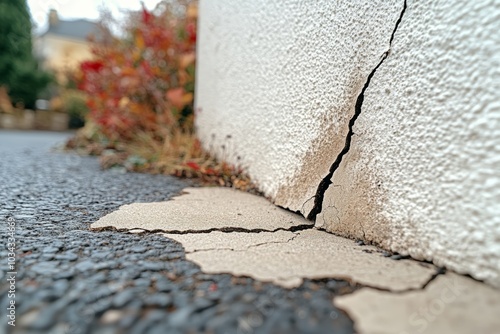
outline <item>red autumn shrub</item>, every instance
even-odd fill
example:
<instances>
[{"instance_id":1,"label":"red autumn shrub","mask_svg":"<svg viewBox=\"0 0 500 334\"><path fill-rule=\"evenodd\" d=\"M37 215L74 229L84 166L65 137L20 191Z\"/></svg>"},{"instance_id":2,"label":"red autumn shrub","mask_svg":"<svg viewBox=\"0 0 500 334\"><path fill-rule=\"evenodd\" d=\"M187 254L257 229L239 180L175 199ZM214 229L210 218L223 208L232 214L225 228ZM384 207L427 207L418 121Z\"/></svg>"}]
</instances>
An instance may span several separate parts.
<instances>
[{"instance_id":1,"label":"red autumn shrub","mask_svg":"<svg viewBox=\"0 0 500 334\"><path fill-rule=\"evenodd\" d=\"M195 177L203 183L235 187L243 190L256 191L254 186L243 170L216 159L203 150L195 135L193 104L195 65L196 27L197 10L195 0L171 0L161 2L154 11L143 10L132 15L127 24L123 37L114 37L104 23L101 36L93 42L93 60L81 63L78 87L88 95L87 104L90 110L86 124L66 145L69 149L83 149L85 153L100 155L102 167L122 166L132 171L170 174L182 177Z\"/></svg>"},{"instance_id":2,"label":"red autumn shrub","mask_svg":"<svg viewBox=\"0 0 500 334\"><path fill-rule=\"evenodd\" d=\"M93 41L93 60L82 62L79 86L88 96L89 117L110 140L119 141L130 141L137 132L147 132L160 141L169 136L171 132L179 130L187 131L192 130L196 32L196 8L193 1L186 0L172 3L163 3L153 11L143 8L141 12L131 15L124 37L114 37L108 32Z\"/></svg>"}]
</instances>

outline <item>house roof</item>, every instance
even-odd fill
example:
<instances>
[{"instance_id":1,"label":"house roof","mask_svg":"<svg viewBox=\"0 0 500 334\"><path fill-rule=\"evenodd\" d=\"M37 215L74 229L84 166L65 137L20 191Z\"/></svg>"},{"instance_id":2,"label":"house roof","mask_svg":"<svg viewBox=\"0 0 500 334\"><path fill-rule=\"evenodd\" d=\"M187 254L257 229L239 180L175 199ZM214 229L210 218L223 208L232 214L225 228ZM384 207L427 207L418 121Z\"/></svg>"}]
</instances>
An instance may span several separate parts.
<instances>
[{"instance_id":1,"label":"house roof","mask_svg":"<svg viewBox=\"0 0 500 334\"><path fill-rule=\"evenodd\" d=\"M98 35L99 31L97 23L87 20L83 19L71 20L60 20L60 18L56 24L49 25L48 30L41 35L44 36L48 34L52 34L71 38L81 40L86 40L89 35Z\"/></svg>"}]
</instances>

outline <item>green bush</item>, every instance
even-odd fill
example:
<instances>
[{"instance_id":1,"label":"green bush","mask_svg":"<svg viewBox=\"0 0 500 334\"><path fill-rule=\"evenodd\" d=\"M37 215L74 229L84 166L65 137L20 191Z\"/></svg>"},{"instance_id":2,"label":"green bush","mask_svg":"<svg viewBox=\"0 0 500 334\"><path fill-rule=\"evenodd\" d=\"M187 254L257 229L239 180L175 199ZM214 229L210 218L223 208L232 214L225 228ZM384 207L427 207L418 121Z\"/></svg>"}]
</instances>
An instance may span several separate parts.
<instances>
[{"instance_id":1,"label":"green bush","mask_svg":"<svg viewBox=\"0 0 500 334\"><path fill-rule=\"evenodd\" d=\"M75 90L66 90L62 96L62 107L63 111L67 112L69 116L69 127L73 129L83 127L85 123L85 118L88 112L88 108L86 104L86 98L85 94L79 91Z\"/></svg>"}]
</instances>

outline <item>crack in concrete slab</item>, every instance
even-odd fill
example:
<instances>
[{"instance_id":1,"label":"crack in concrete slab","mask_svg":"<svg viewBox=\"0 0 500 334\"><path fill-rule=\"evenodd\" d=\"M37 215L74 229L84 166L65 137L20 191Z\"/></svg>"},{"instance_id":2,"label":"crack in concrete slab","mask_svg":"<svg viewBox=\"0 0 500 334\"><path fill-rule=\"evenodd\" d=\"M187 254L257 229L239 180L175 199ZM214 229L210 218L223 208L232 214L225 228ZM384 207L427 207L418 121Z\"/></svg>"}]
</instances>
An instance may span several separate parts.
<instances>
[{"instance_id":1,"label":"crack in concrete slab","mask_svg":"<svg viewBox=\"0 0 500 334\"><path fill-rule=\"evenodd\" d=\"M329 172L322 180L318 186L314 200L314 204L313 208L306 218L315 222L316 217L322 210L322 206L325 192L332 183L331 179L336 170L338 169L345 155L349 152L351 144L352 137L354 133L353 130L354 125L361 112L365 93L368 88L373 77L378 69L389 56L393 40L396 32L406 10L407 6L406 0L404 2L403 8L393 30L389 43L389 49L383 54L381 59L374 69L370 72L360 93L357 98L355 106L355 110L354 114L350 120L348 126L348 132L346 136L345 145L341 152L337 156L334 162L331 166Z\"/></svg>"},{"instance_id":2,"label":"crack in concrete slab","mask_svg":"<svg viewBox=\"0 0 500 334\"><path fill-rule=\"evenodd\" d=\"M394 290L389 288L385 288L365 283L361 283L351 277L339 275L327 277L323 279L330 279L343 280L349 282L352 286L356 286L360 288L369 288L374 290L397 294L404 294L421 290L425 290L427 286L437 279L438 276L446 274L446 269L442 267L437 267L435 273L425 282L420 287L404 289L405 290ZM244 249L223 248L217 248L203 249L192 251L186 251L186 254L191 254L203 252L220 251L245 252L252 248L272 244L285 244L290 242L299 236L299 232L295 236L285 241L271 241L249 246ZM275 278L283 281L304 279L304 276L292 276L288 277L284 276L279 276ZM233 275L234 273L228 270L227 274ZM247 276L243 275L241 277L252 277L252 275ZM315 280L321 280L320 278Z\"/></svg>"},{"instance_id":3,"label":"crack in concrete slab","mask_svg":"<svg viewBox=\"0 0 500 334\"><path fill-rule=\"evenodd\" d=\"M446 269L442 267L436 267L436 272L425 282L419 287L414 288L410 288L402 290L394 290L386 288L374 286L367 284L362 284L363 287L369 288L374 290L386 292L394 294L403 294L416 291L425 290L432 282L436 280L438 276L446 274ZM354 281L352 282L358 284L360 284L358 282Z\"/></svg>"},{"instance_id":4,"label":"crack in concrete slab","mask_svg":"<svg viewBox=\"0 0 500 334\"><path fill-rule=\"evenodd\" d=\"M255 248L261 246L271 244L281 244L288 243L296 239L300 234L301 233L295 233L294 231L294 236L285 241L277 241L265 242L253 245L249 245L251 246L247 247L247 250L251 248Z\"/></svg>"},{"instance_id":5,"label":"crack in concrete slab","mask_svg":"<svg viewBox=\"0 0 500 334\"><path fill-rule=\"evenodd\" d=\"M381 254L367 254L364 250L369 249L372 253L376 253L377 248L372 246L356 246L353 241L313 229L309 229L294 235L282 235L276 238L270 237L271 233L266 236L267 240L261 240L253 234L233 234L226 236L204 234L197 237L166 235L183 244L187 252L187 258L201 266L203 271L210 273L231 273L238 276L247 275L260 280L274 282L285 277L297 277L313 279L322 278L332 278L346 280L365 286L382 288L391 291L407 291L412 288L419 289L436 273L435 267L430 264L421 266L415 261L410 260L402 261L395 261L387 258ZM287 281L285 285L290 288L299 285L292 285ZM297 279L293 281L300 285Z\"/></svg>"},{"instance_id":6,"label":"crack in concrete slab","mask_svg":"<svg viewBox=\"0 0 500 334\"><path fill-rule=\"evenodd\" d=\"M218 231L228 233L236 232L249 233L254 233L280 231L298 231L313 228L314 224L298 214L275 206L265 198L227 188L216 187L212 188L186 188L184 194L173 198L169 201L149 203L136 203L125 205L103 217L90 226L96 231L112 227L125 231L136 231L145 230L155 233L184 234L199 233L208 233ZM190 213L188 218L186 212Z\"/></svg>"},{"instance_id":7,"label":"crack in concrete slab","mask_svg":"<svg viewBox=\"0 0 500 334\"><path fill-rule=\"evenodd\" d=\"M202 249L191 251L186 251L186 254L190 254L202 252L215 251L225 250L237 252L243 252L247 251L252 248L256 248L262 246L272 244L284 244L288 243L292 241L300 235L300 233L295 233L294 231L294 236L286 240L282 241L274 241L264 242L252 245L248 245L246 248L242 249L238 249L226 247L204 249ZM271 232L269 233L273 233L275 232Z\"/></svg>"},{"instance_id":8,"label":"crack in concrete slab","mask_svg":"<svg viewBox=\"0 0 500 334\"><path fill-rule=\"evenodd\" d=\"M284 228L282 227L271 230L263 229L247 229L239 227L228 227L214 228L199 230L177 230L155 229L147 230L149 229L135 228L118 228L113 226L97 227L91 227L91 230L98 232L104 231L123 232L127 232L143 234L155 234L159 233L172 234L207 234L212 232L235 233L256 233L286 231L292 232L296 232L314 228L314 224L301 224L299 225L295 225L288 228ZM133 231L141 231L139 232L131 232Z\"/></svg>"},{"instance_id":9,"label":"crack in concrete slab","mask_svg":"<svg viewBox=\"0 0 500 334\"><path fill-rule=\"evenodd\" d=\"M161 234L166 237L177 241L184 246L187 258L201 266L203 271L215 273L227 272L240 276L245 275L266 281L271 281L287 287L295 287L301 284L302 279L334 278L346 280L353 283L382 290L407 292L411 289L419 289L436 276L436 269L432 264L420 266L411 261L392 261L383 254L372 254L383 252L376 247L355 245L353 241L320 231L310 222L287 211L269 208L267 203L253 197L246 196L237 202L233 201L226 205L221 200L214 202L215 197L228 191L212 188L185 194L171 202L133 205L121 208L106 219L100 219L100 223L92 226L93 231L113 231L146 234ZM150 224L143 224L143 219L150 219ZM246 209L252 205L252 212ZM150 217L154 210L154 220ZM197 224L188 224L194 220ZM226 226L224 221L231 221Z\"/></svg>"},{"instance_id":10,"label":"crack in concrete slab","mask_svg":"<svg viewBox=\"0 0 500 334\"><path fill-rule=\"evenodd\" d=\"M305 207L311 200L315 199L316 195L314 195L312 196L304 202L301 208L300 212L305 213Z\"/></svg>"},{"instance_id":11,"label":"crack in concrete slab","mask_svg":"<svg viewBox=\"0 0 500 334\"><path fill-rule=\"evenodd\" d=\"M426 289L426 287L434 281L435 281L438 276L446 274L446 268L442 267L438 267L435 274L429 278L429 280L425 283L422 286L420 290L422 290Z\"/></svg>"},{"instance_id":12,"label":"crack in concrete slab","mask_svg":"<svg viewBox=\"0 0 500 334\"><path fill-rule=\"evenodd\" d=\"M492 333L497 332L500 325L498 314L500 307L500 292L487 285L468 277L441 270L420 289L399 292L387 291L366 286L359 289L355 292L334 298L334 305L346 312L354 320L356 332L368 334L373 333L412 333L416 332L435 333Z\"/></svg>"}]
</instances>

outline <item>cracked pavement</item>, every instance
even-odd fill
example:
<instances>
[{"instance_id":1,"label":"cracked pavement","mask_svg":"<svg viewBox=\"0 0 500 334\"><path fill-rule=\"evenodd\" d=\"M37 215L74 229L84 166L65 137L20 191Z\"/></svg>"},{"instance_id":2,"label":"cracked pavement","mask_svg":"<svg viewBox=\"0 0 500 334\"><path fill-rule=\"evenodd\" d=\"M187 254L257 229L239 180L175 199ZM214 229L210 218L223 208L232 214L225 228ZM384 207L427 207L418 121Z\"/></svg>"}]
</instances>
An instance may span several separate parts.
<instances>
[{"instance_id":1,"label":"cracked pavement","mask_svg":"<svg viewBox=\"0 0 500 334\"><path fill-rule=\"evenodd\" d=\"M183 190L184 195L173 197L171 201L156 203L138 203L122 206L119 210L104 217L92 225L93 229L114 227L119 230L136 229L153 232L164 232L172 234L199 233L205 233L218 230L228 232L256 232L287 230L298 230L312 227L313 223L308 221L297 215L275 206L263 198L227 188L187 188ZM189 221L184 218L187 211L191 212ZM163 223L164 221L168 221L168 228Z\"/></svg>"},{"instance_id":2,"label":"cracked pavement","mask_svg":"<svg viewBox=\"0 0 500 334\"><path fill-rule=\"evenodd\" d=\"M395 293L368 288L364 288L349 295L336 298L334 304L349 313L355 322L355 332L368 334L383 333L497 333L500 327L500 320L498 316L500 309L500 292L489 286L466 277L448 272L443 275L439 275L422 290L410 291Z\"/></svg>"},{"instance_id":3,"label":"cracked pavement","mask_svg":"<svg viewBox=\"0 0 500 334\"><path fill-rule=\"evenodd\" d=\"M500 292L484 284L427 263L413 260L406 256L388 253L376 247L340 237L319 230L302 217L276 207L270 211L269 203L260 197L225 188L186 188L177 196L166 202L124 206L90 225L97 230L117 230L149 235L160 235L177 241L183 245L187 259L199 265L205 274L229 274L241 277L250 277L259 281L272 283L294 291L308 280L334 279L347 281L358 289L352 293L333 298L333 304L345 311L354 319L354 329L358 333L470 333L471 328L478 328L486 333L500 327L496 314L500 311ZM467 326L456 325L457 318L467 322ZM148 217L146 225L137 217Z\"/></svg>"},{"instance_id":4,"label":"cracked pavement","mask_svg":"<svg viewBox=\"0 0 500 334\"><path fill-rule=\"evenodd\" d=\"M227 189L209 188L186 188L187 183L171 177L123 173L119 170L100 171L96 159L51 151L52 145L65 139L68 135L39 132L0 131L0 152L2 156L0 193L2 222L12 217L16 223L16 327L8 326L5 317L0 331L15 333L305 333L469 333L473 327L482 332L492 332L499 327L500 293L487 285L436 267L314 229L311 223L297 215L273 206L261 198ZM9 303L6 261L1 265L0 306L4 311ZM2 224L2 241L7 241L6 225ZM7 249L1 249L2 258L7 259ZM93 232L90 225L98 226Z\"/></svg>"},{"instance_id":5,"label":"cracked pavement","mask_svg":"<svg viewBox=\"0 0 500 334\"><path fill-rule=\"evenodd\" d=\"M54 152L50 148L68 138L69 134L1 130L0 135L0 204L0 219L4 222L0 236L5 246L0 250L2 262L0 266L0 306L2 319L0 333L60 333L64 334L95 333L353 333L353 323L345 313L333 305L332 299L360 288L344 280L331 279L317 280L305 280L301 286L292 290L246 277L237 277L227 274L206 274L195 264L187 259L182 244L164 236L139 230L128 232L106 231L92 232L89 225L124 205L139 202L164 202L190 184L168 176L124 173L120 170L101 171L96 158ZM16 267L15 298L9 298L10 285L7 281L7 221L14 218L16 226ZM7 307L13 299L16 306L16 327L7 325ZM279 230L277 234L292 232ZM188 226L188 217L183 215Z\"/></svg>"},{"instance_id":6,"label":"cracked pavement","mask_svg":"<svg viewBox=\"0 0 500 334\"><path fill-rule=\"evenodd\" d=\"M262 197L226 188L185 188L181 194L166 202L126 205L100 219L90 226L95 230L142 231L146 233L158 233L179 242L185 247L187 259L196 263L207 273L230 273L241 276L247 276L281 285L288 288L298 287L304 278L319 279L334 277L345 279L361 284L396 291L421 288L440 270L431 264L407 260L395 261L384 256L384 252L376 247L356 244L354 241L316 230L311 222L298 215L274 206Z\"/></svg>"}]
</instances>

